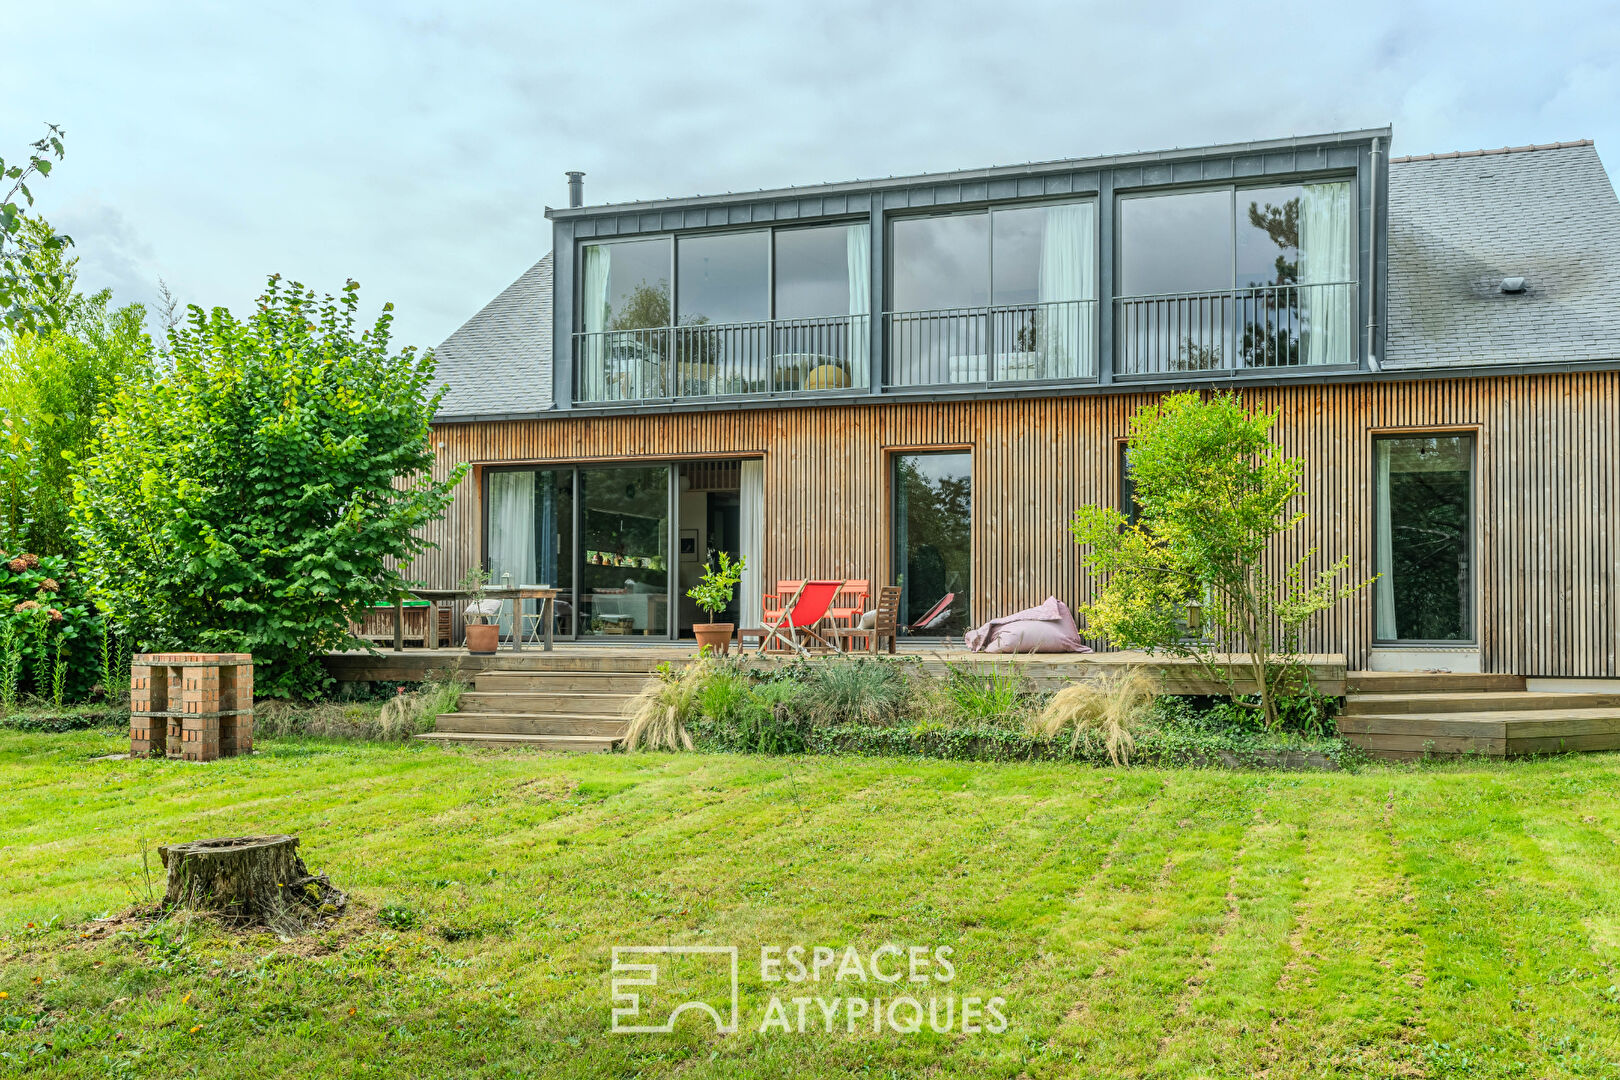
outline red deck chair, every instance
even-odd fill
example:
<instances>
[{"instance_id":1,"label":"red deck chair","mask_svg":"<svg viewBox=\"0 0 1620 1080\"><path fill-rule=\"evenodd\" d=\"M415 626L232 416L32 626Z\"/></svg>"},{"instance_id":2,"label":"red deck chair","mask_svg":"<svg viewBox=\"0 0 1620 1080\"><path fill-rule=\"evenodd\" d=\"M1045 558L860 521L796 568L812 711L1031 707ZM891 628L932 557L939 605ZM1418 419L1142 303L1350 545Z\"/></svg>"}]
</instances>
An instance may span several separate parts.
<instances>
[{"instance_id":1,"label":"red deck chair","mask_svg":"<svg viewBox=\"0 0 1620 1080\"><path fill-rule=\"evenodd\" d=\"M837 647L816 631L815 627L826 618L833 599L843 587L843 581L803 581L784 606L774 622L768 622L758 650L763 653L773 640L801 654L808 653L808 648L800 642L802 637L822 647L838 651Z\"/></svg>"},{"instance_id":2,"label":"red deck chair","mask_svg":"<svg viewBox=\"0 0 1620 1080\"><path fill-rule=\"evenodd\" d=\"M926 632L935 625L944 621L955 598L954 593L947 593L920 618L903 628L904 632L908 634L917 634Z\"/></svg>"}]
</instances>

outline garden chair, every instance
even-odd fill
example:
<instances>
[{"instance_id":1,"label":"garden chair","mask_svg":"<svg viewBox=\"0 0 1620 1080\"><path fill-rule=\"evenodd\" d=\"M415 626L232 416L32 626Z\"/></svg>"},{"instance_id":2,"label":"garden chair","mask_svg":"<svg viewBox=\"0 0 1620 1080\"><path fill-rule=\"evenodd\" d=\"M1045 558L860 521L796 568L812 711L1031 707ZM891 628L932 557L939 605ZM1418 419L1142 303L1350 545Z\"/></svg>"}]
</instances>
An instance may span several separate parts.
<instances>
[{"instance_id":1,"label":"garden chair","mask_svg":"<svg viewBox=\"0 0 1620 1080\"><path fill-rule=\"evenodd\" d=\"M763 653L774 643L804 655L810 651L801 638L833 651L839 651L836 645L821 635L816 628L827 616L831 603L844 584L840 581L805 580L781 609L774 622L768 620L758 651Z\"/></svg>"},{"instance_id":2,"label":"garden chair","mask_svg":"<svg viewBox=\"0 0 1620 1080\"><path fill-rule=\"evenodd\" d=\"M862 579L846 580L843 587L835 598L829 612L835 631L840 628L853 628L858 624L867 609L867 605L870 598L870 581Z\"/></svg>"},{"instance_id":3,"label":"garden chair","mask_svg":"<svg viewBox=\"0 0 1620 1080\"><path fill-rule=\"evenodd\" d=\"M898 585L880 587L872 626L859 625L836 629L835 633L841 641L848 641L852 645L857 640L864 640L872 653L876 654L882 641L887 638L889 653L894 654L897 648L897 633L899 605L901 589Z\"/></svg>"}]
</instances>

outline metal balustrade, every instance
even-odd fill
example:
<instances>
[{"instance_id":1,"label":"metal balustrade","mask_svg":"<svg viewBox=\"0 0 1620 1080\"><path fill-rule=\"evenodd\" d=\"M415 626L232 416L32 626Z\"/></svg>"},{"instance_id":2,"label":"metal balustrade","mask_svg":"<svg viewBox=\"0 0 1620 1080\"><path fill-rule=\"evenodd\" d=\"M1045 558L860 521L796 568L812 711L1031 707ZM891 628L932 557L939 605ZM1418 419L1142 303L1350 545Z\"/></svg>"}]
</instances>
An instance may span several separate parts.
<instances>
[{"instance_id":1,"label":"metal balustrade","mask_svg":"<svg viewBox=\"0 0 1620 1080\"><path fill-rule=\"evenodd\" d=\"M1118 298L1115 302L1116 372L1121 375L1165 375L1224 370L1268 369L1353 364L1359 308L1355 283L1259 286L1208 292Z\"/></svg>"},{"instance_id":2,"label":"metal balustrade","mask_svg":"<svg viewBox=\"0 0 1620 1080\"><path fill-rule=\"evenodd\" d=\"M1096 377L1096 301L1084 300L1032 304L885 313L885 328L888 347L884 386L910 387L1049 380L1081 380Z\"/></svg>"},{"instance_id":3,"label":"metal balustrade","mask_svg":"<svg viewBox=\"0 0 1620 1080\"><path fill-rule=\"evenodd\" d=\"M869 386L870 318L867 314L723 324L691 323L679 326L580 333L574 334L574 401L595 404L790 393L822 393Z\"/></svg>"}]
</instances>

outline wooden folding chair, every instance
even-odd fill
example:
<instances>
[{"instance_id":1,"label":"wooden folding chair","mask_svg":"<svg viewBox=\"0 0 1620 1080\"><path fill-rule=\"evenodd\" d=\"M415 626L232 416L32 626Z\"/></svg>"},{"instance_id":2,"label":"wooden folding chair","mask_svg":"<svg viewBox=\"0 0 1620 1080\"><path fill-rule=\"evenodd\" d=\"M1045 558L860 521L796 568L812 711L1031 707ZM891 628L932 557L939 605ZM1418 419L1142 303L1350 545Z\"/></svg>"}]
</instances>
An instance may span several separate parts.
<instances>
[{"instance_id":1,"label":"wooden folding chair","mask_svg":"<svg viewBox=\"0 0 1620 1080\"><path fill-rule=\"evenodd\" d=\"M836 652L839 648L820 634L815 628L826 618L833 599L844 584L840 581L807 580L802 582L782 609L774 622L768 622L758 651L764 653L773 641L802 655L810 651L800 637Z\"/></svg>"}]
</instances>

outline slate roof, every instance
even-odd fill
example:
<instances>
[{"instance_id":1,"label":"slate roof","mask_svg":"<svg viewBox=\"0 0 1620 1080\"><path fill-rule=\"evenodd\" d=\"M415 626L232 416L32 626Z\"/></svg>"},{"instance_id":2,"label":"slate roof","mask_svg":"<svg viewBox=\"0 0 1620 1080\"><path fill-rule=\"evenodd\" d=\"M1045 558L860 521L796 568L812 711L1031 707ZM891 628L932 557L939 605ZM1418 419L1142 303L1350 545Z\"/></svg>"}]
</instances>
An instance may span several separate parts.
<instances>
[{"instance_id":1,"label":"slate roof","mask_svg":"<svg viewBox=\"0 0 1620 1080\"><path fill-rule=\"evenodd\" d=\"M492 419L529 414L552 407L552 255L548 253L450 336L436 350L438 361L436 381L449 387L434 419L441 421Z\"/></svg>"},{"instance_id":2,"label":"slate roof","mask_svg":"<svg viewBox=\"0 0 1620 1080\"><path fill-rule=\"evenodd\" d=\"M1391 159L1389 178L1389 262L1386 367L1495 365L1620 360L1620 202L1590 140L1580 142ZM1516 275L1527 279L1523 294L1503 294L1501 280Z\"/></svg>"}]
</instances>

